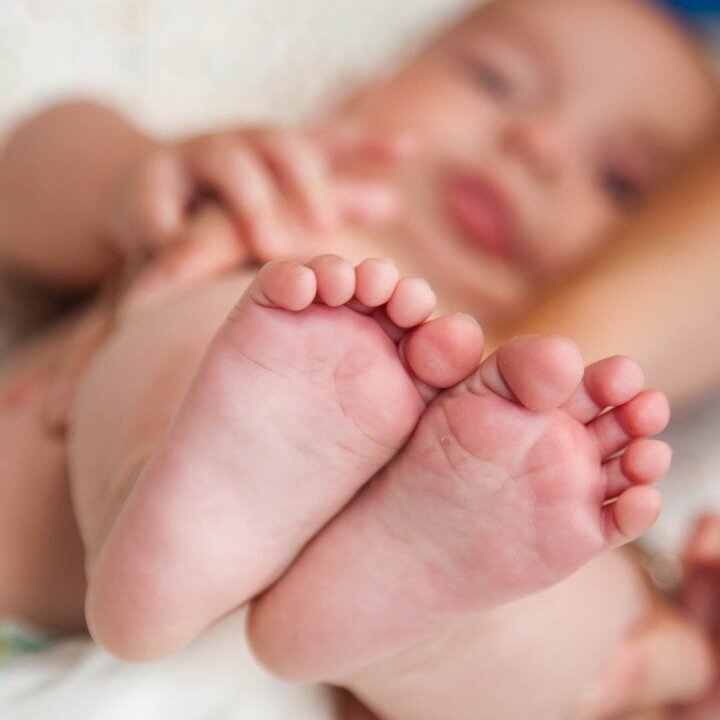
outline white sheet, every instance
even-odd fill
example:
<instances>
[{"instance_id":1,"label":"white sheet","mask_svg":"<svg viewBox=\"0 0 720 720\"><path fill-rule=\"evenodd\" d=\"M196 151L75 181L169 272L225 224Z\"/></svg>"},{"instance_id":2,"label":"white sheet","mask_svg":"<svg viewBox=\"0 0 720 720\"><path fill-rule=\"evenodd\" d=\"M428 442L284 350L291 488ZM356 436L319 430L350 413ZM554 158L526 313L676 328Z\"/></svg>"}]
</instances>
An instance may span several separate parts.
<instances>
[{"instance_id":1,"label":"white sheet","mask_svg":"<svg viewBox=\"0 0 720 720\"><path fill-rule=\"evenodd\" d=\"M190 647L174 656L148 664L130 664L117 661L84 639L68 640L45 652L23 655L0 668L0 717L5 720L173 720L330 720L333 716L331 692L324 688L295 686L279 682L260 669L243 640L243 615L239 613L223 621Z\"/></svg>"}]
</instances>

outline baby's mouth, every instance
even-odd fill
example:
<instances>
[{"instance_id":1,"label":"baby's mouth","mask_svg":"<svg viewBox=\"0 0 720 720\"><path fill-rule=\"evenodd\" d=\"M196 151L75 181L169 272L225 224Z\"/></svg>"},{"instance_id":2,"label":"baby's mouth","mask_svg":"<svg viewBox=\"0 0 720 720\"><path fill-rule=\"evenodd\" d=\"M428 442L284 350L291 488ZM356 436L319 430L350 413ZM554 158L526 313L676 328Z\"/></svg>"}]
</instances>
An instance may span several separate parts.
<instances>
[{"instance_id":1,"label":"baby's mouth","mask_svg":"<svg viewBox=\"0 0 720 720\"><path fill-rule=\"evenodd\" d=\"M498 186L488 179L476 174L460 172L450 177L446 183L443 192L445 204L453 224L461 231L462 237L476 249L499 258L510 259L516 255L518 250L517 236L513 211L510 203Z\"/></svg>"}]
</instances>

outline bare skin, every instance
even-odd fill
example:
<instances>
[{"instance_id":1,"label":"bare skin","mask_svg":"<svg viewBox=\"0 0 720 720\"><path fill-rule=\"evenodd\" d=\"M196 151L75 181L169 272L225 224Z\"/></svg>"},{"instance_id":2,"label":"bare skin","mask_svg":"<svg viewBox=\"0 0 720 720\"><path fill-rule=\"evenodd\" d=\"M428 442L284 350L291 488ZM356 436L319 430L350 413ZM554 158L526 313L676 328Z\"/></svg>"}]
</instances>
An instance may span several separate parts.
<instances>
[{"instance_id":1,"label":"bare skin","mask_svg":"<svg viewBox=\"0 0 720 720\"><path fill-rule=\"evenodd\" d=\"M425 281L400 278L392 262L369 260L356 268L339 258L325 255L304 266L280 261L264 266L213 340L168 430L147 458L136 444L120 444L121 461L108 464L102 453L88 452L98 435L87 427L97 415L96 390L103 364L92 368L80 391L71 464L78 517L86 545L89 588L85 610L94 638L115 654L132 660L156 657L183 647L208 625L238 607L278 578L306 543L404 443L427 404L441 388L452 386L477 366L483 347L479 326L466 316L442 317L424 324L436 301ZM158 414L157 393L148 388L145 402ZM144 422L134 407L127 423L134 427ZM210 496L205 494L203 477L215 488ZM350 300L360 304L360 313L345 307ZM148 537L156 537L155 551L148 546ZM113 467L126 469L118 476Z\"/></svg>"},{"instance_id":2,"label":"bare skin","mask_svg":"<svg viewBox=\"0 0 720 720\"><path fill-rule=\"evenodd\" d=\"M135 326L137 334L134 336L134 341L124 345L129 354L121 356L126 364L124 372L119 366L113 366L113 354L119 346L123 346L123 340L116 337L114 347L105 349L103 360L110 364L106 368L108 370L105 383L98 382L97 391L103 390L104 393L113 382L120 382L119 387L123 389L119 391L121 396L129 383L127 374L133 368L132 379L137 381L137 355L140 347L143 351L142 363L148 362L149 368L143 368L143 373L154 369L161 375L151 376L153 379L162 377L162 382L166 383L159 402L164 411L137 424L137 434L133 437L117 438L112 431L118 430L115 428L104 428L107 432L104 438L101 433L102 423L96 423L99 427L93 427L94 432L96 429L100 434L94 438L105 443L105 446L121 454L114 456L116 460L122 459L127 467L123 467L120 469L127 472L130 477L137 465L141 465L148 453L163 433L167 418L163 413L168 405L175 409L179 396L187 384L191 375L196 368L201 354L212 332L222 320L222 318L234 301L238 294L233 295L231 300L228 300L232 294L229 291L224 300L220 300L220 291L207 289L195 296L192 304L181 305L178 316L173 316L175 324L187 322L187 311L191 310L196 317L201 316L207 323L203 326L200 323L187 329L196 333L187 343L181 342L184 339L171 333L171 324L167 322L168 316L161 319L166 322L159 322L159 318L155 316L155 321L145 320L143 331L138 330L139 325L142 324L138 318L138 325ZM92 253L86 255L81 243L77 253L64 252L64 253L54 255L53 262L43 269L45 250L48 250L40 245L35 248L38 251L34 254L31 265L36 270L50 269L50 273L54 277L63 276L63 281L76 286L92 282L87 277L96 278L108 272L106 265L101 262L92 267L88 275L75 275L84 257L92 257ZM520 143L514 142L512 145L519 154L512 156L522 158L523 163L527 163L528 168L537 168L538 148L544 145L538 145L538 140L546 137L544 122L521 122L519 125L515 124L507 129L514 131L511 133L516 140L522 140ZM83 232L77 232L78 228L83 231L93 227L94 220L86 224L78 223L76 216L74 224L51 223L47 229L47 234L41 233L35 238L48 242L51 247L58 234L55 232L58 228L64 231L71 227L72 232L59 233L63 240L73 242L77 238L83 238ZM162 363L159 364L159 358L146 357L147 348L162 335L173 352L172 362L169 362L160 370ZM697 118L690 118L698 123L694 131L683 137L679 143L684 148L710 115L710 104L704 106L699 102L690 101L679 104L683 108L704 107L708 112L700 112ZM110 399L117 403L118 414L115 417L122 417L122 412L127 410L131 400L144 401L146 398L141 393L133 398L115 397ZM606 208L602 203L603 212L599 214L602 221L601 225L606 229L613 224L615 214L605 212ZM88 154L94 162L86 164L88 172L82 179L87 181L90 187L95 179L92 174L96 152ZM566 257L561 258L562 261L549 267L552 276L572 261L579 259ZM117 441L131 441L129 444L135 449L126 455L120 452L117 445L112 446ZM588 201L593 210L597 210L597 197L594 188L589 195L583 197L583 202ZM460 117L468 117L468 128L477 128L477 118L475 115L460 113ZM659 98L659 107L673 107L673 120L677 117L676 106L667 102L665 97ZM420 256L414 249L406 253L406 262L410 265ZM426 267L429 271L439 266L438 258L434 257L428 262L426 257ZM97 211L98 203L89 203L89 214L86 218L97 219L97 216L92 214ZM523 284L520 294L511 293L510 300L515 303L519 297L522 300L524 297L526 288ZM101 528L110 523L112 518L100 516L95 522ZM482 277L478 268L467 262L468 268L478 269L478 274L472 274L475 290L479 284L477 278ZM15 217L18 222L8 224L9 228L24 228L22 216ZM571 187L582 187L582 183L577 183L577 176L566 176L565 179L571 181ZM478 308L485 308L487 298L482 297L478 300L475 296L472 297L477 303ZM5 218L13 213L16 205L8 202L8 207L4 211ZM60 178L60 188L67 186L63 172L56 173L55 178ZM544 236L536 234L537 226L527 237L536 241ZM459 252L456 258L460 260L461 265L467 259L468 253ZM455 277L451 284L455 288L467 288L466 284L457 282ZM126 140L118 135L118 143L113 143L113 147L121 147ZM698 99L703 95L702 84L693 86L698 92ZM32 209L25 206L25 212L35 219L40 216L32 213ZM108 189L104 181L105 176L101 177L97 187ZM563 235L553 231L551 235L557 239L566 240ZM9 192L16 188L11 181L5 187ZM598 217L593 213L580 213L584 217ZM82 134L79 135L78 147L83 148ZM396 95L397 86L385 95ZM583 169L595 173L595 165ZM488 275L491 278L494 275L491 262ZM128 327L127 334L123 336L125 341L132 334ZM585 140L594 138L594 135L581 135ZM22 233L15 233L15 239L23 239ZM613 106L625 107L625 103L612 103ZM83 195L76 186L73 190L77 195ZM128 146L139 147L134 145L134 140L129 139ZM111 498L109 505L112 507L117 498ZM574 128L576 130L588 131L588 127ZM34 178L38 174L30 171L29 176ZM87 488L90 495L97 488ZM519 279L524 281L526 278L522 272ZM51 197L60 197L59 194L50 193ZM464 295L463 302L472 299ZM159 405L150 403L150 407L157 408ZM687 83L681 83L684 90L688 86ZM118 245L113 245L114 251L117 252ZM561 247L571 247L561 242ZM379 118L371 113L366 116ZM588 246L582 245L583 250L587 250ZM57 146L62 147L63 143L56 143ZM423 115L416 112L415 115L419 117ZM38 204L42 207L46 203L42 202ZM421 207L431 207L421 203ZM444 252L442 256L444 260L447 256ZM92 193L88 197L97 197ZM560 211L564 211L560 202ZM584 238L587 237L582 233L579 235ZM108 173L109 178L115 173ZM22 253L17 258L22 260ZM511 284L511 289L518 286ZM81 208L79 215L85 211ZM573 204L577 205L577 197ZM666 74L664 80L669 80ZM17 245L22 248L22 242ZM119 364L119 357L115 356ZM618 7L622 7L622 4L617 4ZM463 153L466 153L466 148L463 149ZM684 73L679 73L682 78ZM103 252L102 257L107 257ZM457 302L457 297L452 300ZM440 126L432 122L436 127ZM509 268L517 271L517 268ZM144 331L145 337L141 336ZM62 275L67 272L69 275ZM17 165L22 166L21 162ZM207 322L209 316L211 319ZM128 426L132 426L132 422ZM547 159L547 156L542 154Z\"/></svg>"},{"instance_id":3,"label":"bare skin","mask_svg":"<svg viewBox=\"0 0 720 720\"><path fill-rule=\"evenodd\" d=\"M507 331L511 333L534 332L560 332L576 339L587 361L598 359L608 347L618 347L642 364L649 381L665 388L675 407L689 408L720 382L720 338L717 333L720 302L715 276L720 260L717 239L720 216L717 194L720 183L720 137L719 133L701 158L696 158L679 177L658 195L655 202L644 209L593 264L558 286ZM680 371L680 354L693 358L693 369L689 375ZM694 317L697 322L685 323L687 317Z\"/></svg>"},{"instance_id":4,"label":"bare skin","mask_svg":"<svg viewBox=\"0 0 720 720\"><path fill-rule=\"evenodd\" d=\"M212 284L192 292L186 300L175 299L171 304L138 315L125 327L117 328L116 337L94 362L94 368L85 382L88 397L94 397L103 387L104 401L86 418L85 429L80 433L92 447L103 447L101 458L112 466L117 464L118 440L129 440L128 434L122 429L136 425L144 432L136 437L145 440L156 432L162 434L166 420L174 411L185 384L190 380L209 340L247 281L239 278ZM619 628L626 632L635 623L637 608L628 614L619 607L616 616ZM121 380L131 371L134 378L133 387L140 390L144 395L129 397L127 381ZM67 555L81 571L83 556L75 535L76 555ZM576 593L572 583L565 592L569 606L583 595ZM166 408L143 418L136 417L137 408ZM80 571L74 597L80 598L84 590L84 580ZM589 645L595 668L600 668L604 662L602 653L592 655L594 651ZM82 621L82 607L75 606L73 622ZM164 392L157 394L158 384L153 381L157 377L163 377ZM140 348L144 348L142 365L138 366L134 360ZM587 601L579 601L577 609L579 622ZM147 352L149 347L164 347L159 355ZM484 635L485 624L482 620L477 631ZM108 405L117 408L113 414L105 412ZM358 682L358 692L363 685L367 692L369 685ZM77 433L80 427L75 420L73 433ZM177 361L182 357L188 359L187 365ZM619 567L626 565L626 561L618 558ZM26 541L19 535L20 548ZM182 332L171 331L167 328L179 328ZM115 394L114 398L107 395L109 389ZM182 355L178 354L178 347L184 347ZM139 373L149 381L140 381ZM475 661L483 663L482 656ZM88 491L97 485L87 486ZM91 520L91 513L85 514Z\"/></svg>"},{"instance_id":5,"label":"bare skin","mask_svg":"<svg viewBox=\"0 0 720 720\"><path fill-rule=\"evenodd\" d=\"M0 461L2 465L0 490L3 519L0 528L0 615L14 617L59 632L75 631L86 626L81 608L85 590L82 543L76 525L69 492L69 482L65 464L66 448L61 438L51 438L44 430L43 417L46 397L54 376L54 366L66 345L76 323L64 322L7 358L0 374Z\"/></svg>"}]
</instances>

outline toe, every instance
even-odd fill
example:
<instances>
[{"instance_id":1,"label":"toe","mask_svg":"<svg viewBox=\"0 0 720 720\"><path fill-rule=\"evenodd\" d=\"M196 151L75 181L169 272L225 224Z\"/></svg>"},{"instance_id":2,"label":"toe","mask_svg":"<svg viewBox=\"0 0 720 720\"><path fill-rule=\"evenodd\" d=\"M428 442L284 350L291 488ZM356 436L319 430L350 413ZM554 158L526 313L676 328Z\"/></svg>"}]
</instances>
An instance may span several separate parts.
<instances>
[{"instance_id":1,"label":"toe","mask_svg":"<svg viewBox=\"0 0 720 720\"><path fill-rule=\"evenodd\" d=\"M538 336L522 336L510 340L483 363L479 375L484 384L495 392L508 399L516 399L531 410L542 411L556 408L566 402L579 385L583 372L582 360L576 345L565 338Z\"/></svg>"},{"instance_id":2,"label":"toe","mask_svg":"<svg viewBox=\"0 0 720 720\"><path fill-rule=\"evenodd\" d=\"M388 317L399 327L408 328L418 325L424 321L432 314L437 302L435 294L425 279L417 278L403 278L398 283L391 297L387 303L386 309Z\"/></svg>"},{"instance_id":3,"label":"toe","mask_svg":"<svg viewBox=\"0 0 720 720\"><path fill-rule=\"evenodd\" d=\"M606 506L603 510L605 525L606 540L609 549L619 547L638 538L648 530L655 522L660 512L662 501L660 493L656 488L649 486L633 486L621 494L615 502Z\"/></svg>"},{"instance_id":4,"label":"toe","mask_svg":"<svg viewBox=\"0 0 720 720\"><path fill-rule=\"evenodd\" d=\"M589 366L585 371L582 383L563 408L580 423L586 424L597 416L606 408L626 403L641 392L645 383L644 375L640 367L630 359L622 356L617 356L604 359Z\"/></svg>"},{"instance_id":5,"label":"toe","mask_svg":"<svg viewBox=\"0 0 720 720\"><path fill-rule=\"evenodd\" d=\"M355 268L356 280L355 297L360 303L369 308L378 307L388 302L393 295L399 280L399 271L393 260L371 258L363 261Z\"/></svg>"},{"instance_id":6,"label":"toe","mask_svg":"<svg viewBox=\"0 0 720 720\"><path fill-rule=\"evenodd\" d=\"M476 370L481 360L483 348L483 336L481 328L471 316L458 314L429 321L410 332L404 339L401 346L405 360L412 371L421 381L434 388L443 389L451 387L459 383Z\"/></svg>"},{"instance_id":7,"label":"toe","mask_svg":"<svg viewBox=\"0 0 720 720\"><path fill-rule=\"evenodd\" d=\"M666 475L670 467L672 456L672 451L669 445L659 440L641 439L630 443L625 453L621 456L607 461L603 466L603 472L606 483L606 497L611 498L616 497L633 485L646 485L658 482Z\"/></svg>"},{"instance_id":8,"label":"toe","mask_svg":"<svg viewBox=\"0 0 720 720\"><path fill-rule=\"evenodd\" d=\"M322 255L310 261L307 266L315 273L317 284L317 298L330 307L339 307L349 302L354 295L356 279L355 268L346 260L334 255Z\"/></svg>"},{"instance_id":9,"label":"toe","mask_svg":"<svg viewBox=\"0 0 720 720\"><path fill-rule=\"evenodd\" d=\"M280 308L295 311L303 310L311 304L315 298L317 290L317 285L314 272L305 266L287 261L273 261L263 266L254 279L248 290L249 297L256 303L265 307Z\"/></svg>"},{"instance_id":10,"label":"toe","mask_svg":"<svg viewBox=\"0 0 720 720\"><path fill-rule=\"evenodd\" d=\"M630 440L660 433L667 425L670 413L667 399L661 392L649 390L641 393L625 404L601 415L587 425L590 435L596 443L601 457L606 458L616 453L626 446Z\"/></svg>"}]
</instances>

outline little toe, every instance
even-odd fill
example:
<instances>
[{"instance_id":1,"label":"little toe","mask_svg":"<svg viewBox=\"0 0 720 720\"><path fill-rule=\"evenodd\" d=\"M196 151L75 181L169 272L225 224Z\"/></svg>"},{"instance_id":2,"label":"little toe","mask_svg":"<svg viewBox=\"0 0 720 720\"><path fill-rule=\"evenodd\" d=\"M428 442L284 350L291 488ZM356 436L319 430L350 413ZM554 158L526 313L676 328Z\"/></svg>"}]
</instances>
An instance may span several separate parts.
<instances>
[{"instance_id":1,"label":"little toe","mask_svg":"<svg viewBox=\"0 0 720 720\"><path fill-rule=\"evenodd\" d=\"M389 259L370 258L361 262L355 269L356 281L355 296L358 301L368 308L378 307L388 302L393 295L399 280L399 272L395 263Z\"/></svg>"},{"instance_id":2,"label":"little toe","mask_svg":"<svg viewBox=\"0 0 720 720\"><path fill-rule=\"evenodd\" d=\"M583 370L582 358L575 344L565 338L540 336L521 336L511 340L483 362L479 374L483 384L506 399L515 399L531 410L544 411L559 407L575 392L582 378Z\"/></svg>"},{"instance_id":3,"label":"little toe","mask_svg":"<svg viewBox=\"0 0 720 720\"><path fill-rule=\"evenodd\" d=\"M313 259L306 265L315 273L317 285L317 298L330 307L338 307L350 302L355 292L356 277L355 269L351 263L344 259L334 255L326 254Z\"/></svg>"},{"instance_id":4,"label":"little toe","mask_svg":"<svg viewBox=\"0 0 720 720\"><path fill-rule=\"evenodd\" d=\"M635 540L647 531L655 522L660 512L662 500L659 490L653 486L640 485L631 487L620 495L617 500L603 508L603 516L605 524L606 541L609 549L616 548Z\"/></svg>"},{"instance_id":5,"label":"little toe","mask_svg":"<svg viewBox=\"0 0 720 720\"><path fill-rule=\"evenodd\" d=\"M387 303L386 309L388 317L400 328L409 328L420 324L430 316L435 308L437 300L434 292L426 281L421 278L402 278L398 283L391 297Z\"/></svg>"},{"instance_id":6,"label":"little toe","mask_svg":"<svg viewBox=\"0 0 720 720\"><path fill-rule=\"evenodd\" d=\"M611 498L616 497L633 485L647 485L655 483L662 479L669 470L672 457L672 450L668 444L659 440L647 439L640 439L631 442L624 454L608 461L603 466L603 472L606 483L606 497Z\"/></svg>"},{"instance_id":7,"label":"little toe","mask_svg":"<svg viewBox=\"0 0 720 720\"><path fill-rule=\"evenodd\" d=\"M621 450L633 439L655 435L663 431L668 423L670 414L669 405L666 397L658 391L649 390L641 393L627 403L601 415L587 425L588 431L596 443L601 457L607 458Z\"/></svg>"},{"instance_id":8,"label":"little toe","mask_svg":"<svg viewBox=\"0 0 720 720\"><path fill-rule=\"evenodd\" d=\"M249 297L257 304L265 307L280 308L292 311L300 311L308 307L316 297L317 285L315 274L311 269L300 264L288 261L272 261L262 267L248 289Z\"/></svg>"},{"instance_id":9,"label":"little toe","mask_svg":"<svg viewBox=\"0 0 720 720\"><path fill-rule=\"evenodd\" d=\"M468 315L458 314L431 320L421 325L405 336L401 346L404 358L408 366L419 380L434 388L443 389L456 385L477 369L482 357L483 345L483 333L477 321Z\"/></svg>"},{"instance_id":10,"label":"little toe","mask_svg":"<svg viewBox=\"0 0 720 720\"><path fill-rule=\"evenodd\" d=\"M624 356L614 356L599 361L587 367L583 377L583 381L577 390L562 408L583 425L597 417L605 408L621 405L628 402L642 391L645 383L644 375L640 367L635 362Z\"/></svg>"}]
</instances>

